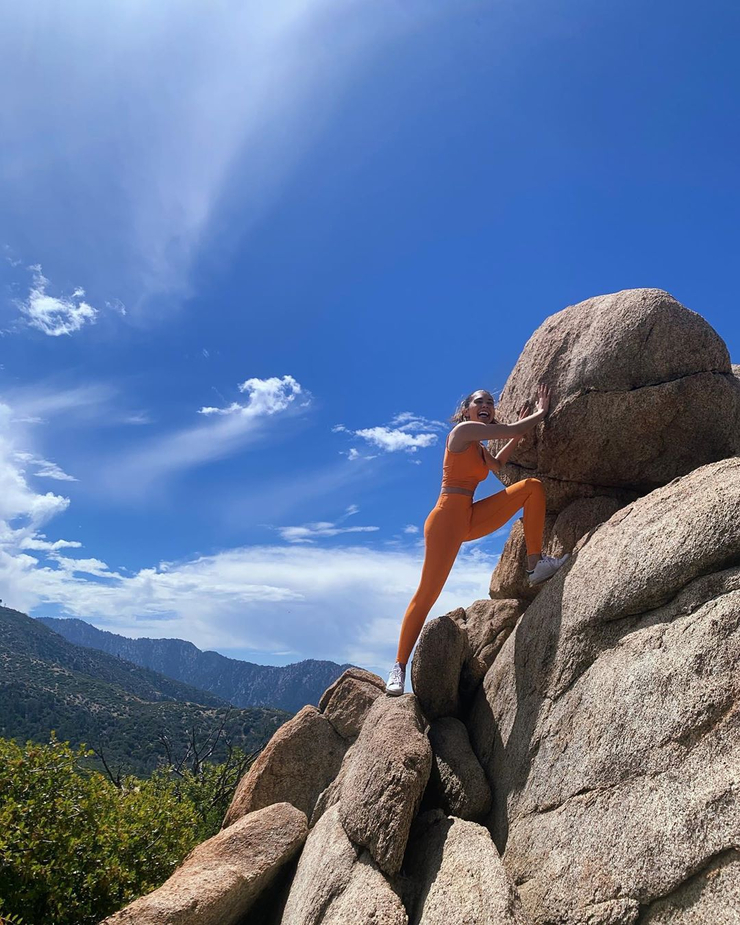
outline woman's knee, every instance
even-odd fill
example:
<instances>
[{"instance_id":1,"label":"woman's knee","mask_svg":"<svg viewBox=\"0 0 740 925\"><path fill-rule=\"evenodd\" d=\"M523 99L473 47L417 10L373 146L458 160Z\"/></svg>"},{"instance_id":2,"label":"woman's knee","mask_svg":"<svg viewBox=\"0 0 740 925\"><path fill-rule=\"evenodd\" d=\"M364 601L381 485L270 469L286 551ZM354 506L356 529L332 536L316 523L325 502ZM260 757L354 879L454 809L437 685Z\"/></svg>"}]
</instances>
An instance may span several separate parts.
<instances>
[{"instance_id":1,"label":"woman's knee","mask_svg":"<svg viewBox=\"0 0 740 925\"><path fill-rule=\"evenodd\" d=\"M538 494L544 496L545 491L543 483L538 479L533 477L529 477L524 479L522 484L526 487L530 494L534 495Z\"/></svg>"}]
</instances>

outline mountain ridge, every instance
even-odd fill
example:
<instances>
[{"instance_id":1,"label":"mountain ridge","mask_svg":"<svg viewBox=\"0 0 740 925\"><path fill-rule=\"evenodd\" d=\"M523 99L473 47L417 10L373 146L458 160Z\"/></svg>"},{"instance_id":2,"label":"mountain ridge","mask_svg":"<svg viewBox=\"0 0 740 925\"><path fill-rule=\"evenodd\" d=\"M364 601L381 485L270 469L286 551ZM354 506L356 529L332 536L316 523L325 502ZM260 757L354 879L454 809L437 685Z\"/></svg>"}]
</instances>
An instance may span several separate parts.
<instances>
[{"instance_id":1,"label":"mountain ridge","mask_svg":"<svg viewBox=\"0 0 740 925\"><path fill-rule=\"evenodd\" d=\"M39 621L16 610L0 606L0 737L47 742L53 729L59 739L77 746L83 743L106 754L107 759L129 773L150 774L162 757L163 736L176 751L185 749L191 735L202 739L221 724L230 742L248 752L257 750L288 717L287 712L265 708L237 709L220 697L103 652L75 645Z\"/></svg>"},{"instance_id":2,"label":"mountain ridge","mask_svg":"<svg viewBox=\"0 0 740 925\"><path fill-rule=\"evenodd\" d=\"M308 659L286 666L266 666L231 658L209 650L201 650L191 642L175 638L131 638L100 629L76 618L41 617L36 619L75 645L93 649L122 658L173 679L212 693L238 707L268 707L294 713L307 704L317 705L321 694L351 665L340 665L334 662Z\"/></svg>"}]
</instances>

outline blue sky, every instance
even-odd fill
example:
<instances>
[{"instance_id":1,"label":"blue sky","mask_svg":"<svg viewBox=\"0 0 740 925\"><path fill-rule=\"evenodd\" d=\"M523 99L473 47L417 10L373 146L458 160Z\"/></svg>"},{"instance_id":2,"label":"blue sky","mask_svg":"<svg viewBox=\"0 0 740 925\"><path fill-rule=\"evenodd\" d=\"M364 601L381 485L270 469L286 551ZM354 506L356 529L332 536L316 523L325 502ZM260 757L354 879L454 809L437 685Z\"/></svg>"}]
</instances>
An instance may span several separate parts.
<instances>
[{"instance_id":1,"label":"blue sky","mask_svg":"<svg viewBox=\"0 0 740 925\"><path fill-rule=\"evenodd\" d=\"M393 659L401 615L417 583L421 560L421 527L438 491L445 422L460 396L475 388L501 389L527 338L549 314L592 295L645 285L664 288L712 323L740 363L740 334L736 306L738 183L737 4L664 2L390 2L386 0L96 4L74 0L20 5L5 11L0 46L3 214L0 319L0 597L32 613L76 616L125 635L178 636L231 655L274 665L309 657L350 661L383 671ZM484 596L506 529L461 555L435 614Z\"/></svg>"}]
</instances>

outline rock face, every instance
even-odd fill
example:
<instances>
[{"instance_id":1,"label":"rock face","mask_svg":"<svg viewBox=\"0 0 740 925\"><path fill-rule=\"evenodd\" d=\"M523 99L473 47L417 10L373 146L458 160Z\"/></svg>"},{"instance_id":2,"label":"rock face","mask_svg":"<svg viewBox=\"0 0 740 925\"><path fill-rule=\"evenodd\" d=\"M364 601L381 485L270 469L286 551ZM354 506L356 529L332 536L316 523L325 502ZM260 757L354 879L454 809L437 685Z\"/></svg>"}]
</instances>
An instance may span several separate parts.
<instances>
[{"instance_id":1,"label":"rock face","mask_svg":"<svg viewBox=\"0 0 740 925\"><path fill-rule=\"evenodd\" d=\"M693 873L740 843L740 672L740 459L728 459L699 469L623 509L598 528L576 555L566 574L555 575L524 614L487 675L477 697L469 725L473 747L496 791L490 826L528 911L537 923L597 921L621 925L635 921L639 909L685 888ZM724 922L716 905L705 921ZM725 876L735 884L735 867Z\"/></svg>"},{"instance_id":2,"label":"rock face","mask_svg":"<svg viewBox=\"0 0 740 925\"><path fill-rule=\"evenodd\" d=\"M491 791L482 768L472 750L466 728L458 719L447 717L432 722L429 731L429 738L433 753L433 760L428 789L428 793L435 805L441 807L445 813L467 820L481 820L491 809Z\"/></svg>"},{"instance_id":3,"label":"rock face","mask_svg":"<svg viewBox=\"0 0 740 925\"><path fill-rule=\"evenodd\" d=\"M531 337L504 387L498 411L500 420L516 420L518 409L535 396L538 383L545 380L554 390L548 421L520 443L502 477L506 484L534 474L545 482L549 510L558 511L576 497L611 494L623 503L632 491L642 495L701 465L740 453L740 392L724 342L704 319L687 309L661 289L638 289L592 298L549 317Z\"/></svg>"},{"instance_id":4,"label":"rock face","mask_svg":"<svg viewBox=\"0 0 740 925\"><path fill-rule=\"evenodd\" d=\"M466 609L459 608L447 616L455 621L467 638L466 652L460 675L459 692L463 701L467 703L480 684L506 639L513 629L526 604L524 600L480 600L475 602Z\"/></svg>"},{"instance_id":5,"label":"rock face","mask_svg":"<svg viewBox=\"0 0 740 925\"><path fill-rule=\"evenodd\" d=\"M457 715L460 708L459 693L460 675L467 652L466 636L452 616L446 615L426 622L417 643L411 670L413 688L426 718L431 720L444 716Z\"/></svg>"},{"instance_id":6,"label":"rock face","mask_svg":"<svg viewBox=\"0 0 740 925\"><path fill-rule=\"evenodd\" d=\"M410 920L413 925L527 925L528 921L518 896L486 829L473 823L447 817L441 811L433 811L420 817L414 827L406 861L407 875L411 881L409 904L413 910Z\"/></svg>"},{"instance_id":7,"label":"rock face","mask_svg":"<svg viewBox=\"0 0 740 925\"><path fill-rule=\"evenodd\" d=\"M721 855L692 877L681 887L668 897L655 901L643 913L639 925L706 925L719 922L736 925L740 922L740 850L731 850Z\"/></svg>"},{"instance_id":8,"label":"rock face","mask_svg":"<svg viewBox=\"0 0 740 925\"><path fill-rule=\"evenodd\" d=\"M305 813L310 819L317 798L338 773L348 743L335 729L331 722L314 707L306 706L296 716L279 728L266 747L240 782L224 821L225 828L246 814L277 802L288 802Z\"/></svg>"},{"instance_id":9,"label":"rock face","mask_svg":"<svg viewBox=\"0 0 740 925\"><path fill-rule=\"evenodd\" d=\"M311 832L300 860L280 925L365 925L370 922L380 925L407 925L408 919L402 902L366 851L362 852L349 841L339 820L339 808L335 806L326 812Z\"/></svg>"},{"instance_id":10,"label":"rock face","mask_svg":"<svg viewBox=\"0 0 740 925\"><path fill-rule=\"evenodd\" d=\"M354 844L366 848L384 873L394 877L400 869L411 824L420 804L430 774L432 754L425 731L425 721L413 694L395 698L385 697L378 700L369 713L362 731L353 749L352 759L343 781L339 806L339 816L345 831Z\"/></svg>"},{"instance_id":11,"label":"rock face","mask_svg":"<svg viewBox=\"0 0 740 925\"><path fill-rule=\"evenodd\" d=\"M106 925L234 925L247 913L261 893L270 886L282 867L296 855L305 841L308 829L305 815L287 803L273 805L254 813L195 848L178 869L162 886L105 920Z\"/></svg>"}]
</instances>

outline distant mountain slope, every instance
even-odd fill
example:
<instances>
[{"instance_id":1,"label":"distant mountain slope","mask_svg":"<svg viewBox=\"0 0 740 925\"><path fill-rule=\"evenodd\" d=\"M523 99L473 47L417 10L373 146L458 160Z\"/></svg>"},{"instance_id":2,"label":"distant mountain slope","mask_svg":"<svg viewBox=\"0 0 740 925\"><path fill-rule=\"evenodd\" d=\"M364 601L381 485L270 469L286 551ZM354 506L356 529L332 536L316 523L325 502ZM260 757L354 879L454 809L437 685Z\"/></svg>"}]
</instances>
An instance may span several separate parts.
<instances>
[{"instance_id":1,"label":"distant mountain slope","mask_svg":"<svg viewBox=\"0 0 740 925\"><path fill-rule=\"evenodd\" d=\"M284 667L264 666L223 656L215 652L201 650L191 643L177 639L132 639L98 629L78 619L39 618L44 624L76 645L89 647L118 656L167 676L212 692L237 706L268 706L296 713L306 704L317 704L322 694L348 666L328 661L306 660Z\"/></svg>"},{"instance_id":2,"label":"distant mountain slope","mask_svg":"<svg viewBox=\"0 0 740 925\"><path fill-rule=\"evenodd\" d=\"M287 713L270 709L235 709L219 697L102 652L76 646L36 620L10 608L0 607L0 737L47 742L52 728L59 739L103 750L111 763L133 773L150 773L163 753L161 737L165 735L176 753L183 751L192 729L201 739L226 716L226 729L233 744L249 752L259 748L288 717Z\"/></svg>"}]
</instances>

